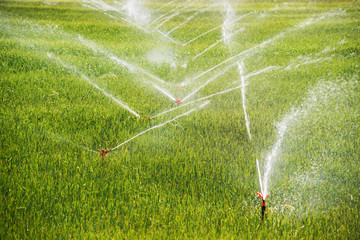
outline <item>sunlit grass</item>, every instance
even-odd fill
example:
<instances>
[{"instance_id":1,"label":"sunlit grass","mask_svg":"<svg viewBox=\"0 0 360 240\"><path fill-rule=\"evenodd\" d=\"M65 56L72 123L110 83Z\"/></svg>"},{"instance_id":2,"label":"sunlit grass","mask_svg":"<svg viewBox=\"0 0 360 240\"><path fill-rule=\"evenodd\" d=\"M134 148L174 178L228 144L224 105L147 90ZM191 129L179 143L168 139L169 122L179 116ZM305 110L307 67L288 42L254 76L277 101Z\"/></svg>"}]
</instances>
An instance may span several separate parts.
<instances>
[{"instance_id":1,"label":"sunlit grass","mask_svg":"<svg viewBox=\"0 0 360 240\"><path fill-rule=\"evenodd\" d=\"M223 37L220 28L182 47L168 40L155 31L147 33L131 24L110 17L103 12L88 8L79 1L2 1L0 5L0 88L1 100L0 117L1 161L0 238L158 238L162 239L233 238L325 238L359 238L359 106L359 51L358 46L359 4L352 2L289 3L251 2L232 4L237 16L257 11L235 23L235 29L244 28L234 39L231 46L221 43L193 61L194 56ZM252 141L247 135L240 89L211 97L211 103L202 109L143 135L108 154L103 163L97 149L114 147L137 134L186 112L204 102L200 101L172 111L152 120L137 118L87 82L82 74L116 98L124 102L140 115L154 115L176 107L176 103L155 89L151 83L156 83L177 98L183 98L202 85L211 77L238 60L243 61L246 75L273 65L277 68L246 79L246 103L251 125ZM255 194L259 189L255 160L262 162L277 138L276 124L295 108L301 112L286 133L270 183L269 218L262 224L260 220L260 203ZM169 35L177 41L184 43L221 24L225 13L221 4L196 17ZM240 85L239 71L235 65L222 75L199 90L188 101L195 100ZM145 1L145 6L155 18L182 4L177 1L159 10L167 1ZM294 27L313 17L318 17L341 8L346 11L293 31ZM193 10L162 25L161 30L166 33L197 11ZM201 77L195 77L248 48L252 51L220 66ZM114 63L111 55L134 65L137 69ZM160 78L169 84L161 84L139 69ZM209 4L199 1L191 4L199 9ZM172 87L187 79L189 84L181 88ZM282 36L262 46L258 46L284 32ZM125 17L113 11L105 11L118 18ZM85 45L78 39L84 39L94 45ZM70 66L61 65L57 58Z\"/></svg>"}]
</instances>

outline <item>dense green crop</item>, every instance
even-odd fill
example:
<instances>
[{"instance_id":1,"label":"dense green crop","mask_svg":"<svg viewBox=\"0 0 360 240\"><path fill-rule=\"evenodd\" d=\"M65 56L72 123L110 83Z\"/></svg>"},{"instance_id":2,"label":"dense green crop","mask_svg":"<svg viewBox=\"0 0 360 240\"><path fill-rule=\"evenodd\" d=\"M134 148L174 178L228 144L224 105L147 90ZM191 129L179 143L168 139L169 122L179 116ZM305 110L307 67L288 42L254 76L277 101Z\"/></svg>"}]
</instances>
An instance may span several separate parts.
<instances>
[{"instance_id":1,"label":"dense green crop","mask_svg":"<svg viewBox=\"0 0 360 240\"><path fill-rule=\"evenodd\" d=\"M142 8L151 14L150 22L165 15L151 25L124 14L120 1L105 1L112 9L105 10L91 1L60 0L38 1L5 0L0 2L0 138L1 142L0 161L0 238L86 238L229 239L334 238L359 239L360 220L359 121L360 117L359 74L359 4L355 2L274 2L251 1L231 4L236 19L231 28L244 30L234 35L229 45L221 41L194 60L195 56L223 38L222 25L227 15L222 1L211 7L207 1L142 1ZM264 172L265 159L275 148L277 142L281 142L269 180L268 219L262 223L260 219L260 202L255 193L260 190L256 166L257 158ZM140 133L175 118L172 122L147 132L109 153L103 161L96 149L113 148ZM251 140L246 127L242 93L245 88L246 109L250 122ZM160 88L176 99L182 99L195 92L178 107ZM187 6L184 12L164 22L166 15ZM280 125L290 118L280 141ZM203 104L208 99L210 103L184 116L178 117ZM137 113L132 113L114 100L118 100ZM135 115L161 116L149 120ZM237 62L244 65L242 80ZM246 86L240 87L245 78ZM174 86L183 83L181 88Z\"/></svg>"}]
</instances>

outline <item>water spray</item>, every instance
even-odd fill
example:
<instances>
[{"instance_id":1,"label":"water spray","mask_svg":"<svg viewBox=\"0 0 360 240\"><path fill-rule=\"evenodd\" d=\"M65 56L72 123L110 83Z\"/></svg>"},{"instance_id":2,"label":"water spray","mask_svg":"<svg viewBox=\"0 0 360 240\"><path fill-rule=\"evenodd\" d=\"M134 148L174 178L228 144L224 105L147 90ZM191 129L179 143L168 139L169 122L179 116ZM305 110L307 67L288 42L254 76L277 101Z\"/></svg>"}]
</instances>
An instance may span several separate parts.
<instances>
[{"instance_id":1,"label":"water spray","mask_svg":"<svg viewBox=\"0 0 360 240\"><path fill-rule=\"evenodd\" d=\"M112 151L131 141L136 138L144 134L145 133L154 129L162 127L169 123L174 121L181 117L188 115L193 112L206 106L211 101L208 101L203 104L192 109L182 114L177 116L174 118L163 123L152 127L134 136L115 147L111 149Z\"/></svg>"},{"instance_id":2,"label":"water spray","mask_svg":"<svg viewBox=\"0 0 360 240\"><path fill-rule=\"evenodd\" d=\"M165 85L169 85L170 84L142 68L132 63L131 63L119 58L103 49L93 42L86 39L80 35L77 36L78 40L86 46L92 49L94 52L98 52L112 60L114 63L122 66L125 67L132 73L140 72L149 77Z\"/></svg>"},{"instance_id":3,"label":"water spray","mask_svg":"<svg viewBox=\"0 0 360 240\"><path fill-rule=\"evenodd\" d=\"M161 26L170 20L174 17L179 15L180 14L184 13L186 10L187 9L191 7L187 6L185 7L184 7L177 12L176 12L169 16L165 18L165 20L163 21L155 27L155 30L159 29Z\"/></svg>"},{"instance_id":4,"label":"water spray","mask_svg":"<svg viewBox=\"0 0 360 240\"><path fill-rule=\"evenodd\" d=\"M302 22L302 23L291 28L285 31L280 33L273 37L268 39L257 45L237 54L212 67L208 69L196 76L192 78L194 80L225 64L226 63L235 59L241 56L245 55L245 57L248 57L252 51L256 50L265 46L283 37L287 34L296 31L296 30L304 28L304 27L319 21L327 17L337 14L340 14L344 12L339 10L340 11L329 11L322 15L323 16L310 18L306 21Z\"/></svg>"},{"instance_id":5,"label":"water spray","mask_svg":"<svg viewBox=\"0 0 360 240\"><path fill-rule=\"evenodd\" d=\"M201 13L212 7L211 4L210 6L202 10L195 13L189 17L183 22L178 25L168 32L165 34L168 35L182 26L188 22L192 19L197 15L200 13Z\"/></svg>"},{"instance_id":6,"label":"water spray","mask_svg":"<svg viewBox=\"0 0 360 240\"><path fill-rule=\"evenodd\" d=\"M181 105L181 106L176 107L165 111L158 114L154 116L154 118L167 113L178 109L182 107L184 107L191 104L204 100L215 96L227 93L233 91L242 87L241 85L230 89L223 90L223 91L212 94L205 97L200 98L196 100L191 101ZM182 101L184 101L183 99Z\"/></svg>"},{"instance_id":7,"label":"water spray","mask_svg":"<svg viewBox=\"0 0 360 240\"><path fill-rule=\"evenodd\" d=\"M122 15L125 15L125 13L107 4L102 1L94 0L84 0L82 1L93 5L92 9L93 8L96 8L96 10L100 11L104 14L116 20L123 21L128 23L142 30L147 33L151 33L149 31L137 24L123 17L120 17L120 18L108 13L107 11L113 11L118 13Z\"/></svg>"},{"instance_id":8,"label":"water spray","mask_svg":"<svg viewBox=\"0 0 360 240\"><path fill-rule=\"evenodd\" d=\"M175 12L180 8L181 8L186 5L187 2L184 2L182 5L178 6L170 11L160 16L151 22L149 25L153 25L155 23L159 21L171 13ZM162 8L158 9L159 10ZM180 9L179 11L181 11Z\"/></svg>"},{"instance_id":9,"label":"water spray","mask_svg":"<svg viewBox=\"0 0 360 240\"><path fill-rule=\"evenodd\" d=\"M173 0L165 4L161 7L157 9L158 11L165 7L166 7L175 1L176 0Z\"/></svg>"},{"instance_id":10,"label":"water spray","mask_svg":"<svg viewBox=\"0 0 360 240\"><path fill-rule=\"evenodd\" d=\"M222 75L226 73L227 70L235 65L235 63L234 63L232 64L231 64L226 67L220 72L214 75L214 76L209 79L203 84L188 95L187 96L183 98L183 102L184 101L188 99L203 88L208 84L213 81L215 80ZM179 84L182 85L184 84Z\"/></svg>"},{"instance_id":11,"label":"water spray","mask_svg":"<svg viewBox=\"0 0 360 240\"><path fill-rule=\"evenodd\" d=\"M177 100L169 93L165 90L155 84L153 84L154 87L166 96L171 99L171 100L176 102Z\"/></svg>"},{"instance_id":12,"label":"water spray","mask_svg":"<svg viewBox=\"0 0 360 240\"><path fill-rule=\"evenodd\" d=\"M246 100L245 95L245 89L246 91L245 84L244 68L244 64L242 61L241 63L237 62L239 71L239 74L241 79L242 89L241 87L242 97L242 102L245 118L245 122L247 130L249 137L250 141L251 140L250 123L250 121L247 114L246 107L246 103L245 105Z\"/></svg>"},{"instance_id":13,"label":"water spray","mask_svg":"<svg viewBox=\"0 0 360 240\"><path fill-rule=\"evenodd\" d=\"M198 54L194 57L193 56L193 60L194 60L205 53L209 50L217 45L222 42L226 42L225 41L224 37L223 39L221 39L217 41L213 44L208 47L200 53ZM229 38L238 33L245 30L243 29L245 28L242 28L240 29L235 32L231 34L228 35L230 36L226 36Z\"/></svg>"},{"instance_id":14,"label":"water spray","mask_svg":"<svg viewBox=\"0 0 360 240\"><path fill-rule=\"evenodd\" d=\"M224 20L222 27L222 39L226 45L229 45L233 34L232 33L234 29L234 21L231 20L235 18L235 12L231 6L230 2L224 1L224 7L226 11L226 17Z\"/></svg>"},{"instance_id":15,"label":"water spray","mask_svg":"<svg viewBox=\"0 0 360 240\"><path fill-rule=\"evenodd\" d=\"M117 99L102 88L100 87L92 81L86 76L78 70L73 66L71 66L62 60L57 57L53 56L51 53L47 53L47 56L50 58L55 60L63 66L74 72L78 74L90 84L94 87L99 90L106 96L114 101L123 108L127 110L134 115L139 118L141 116L138 114L132 109L124 103L121 101Z\"/></svg>"},{"instance_id":16,"label":"water spray","mask_svg":"<svg viewBox=\"0 0 360 240\"><path fill-rule=\"evenodd\" d=\"M169 36L164 33L158 29L156 31L162 35L160 36L162 36L167 39L176 44L180 44L179 43Z\"/></svg>"},{"instance_id":17,"label":"water spray","mask_svg":"<svg viewBox=\"0 0 360 240\"><path fill-rule=\"evenodd\" d=\"M220 28L222 28L222 25L221 25L219 26L218 26L207 31L201 34L194 38L183 44L183 46L185 46L194 41L207 34ZM242 16L241 16L233 21L233 23L234 23L247 16L256 12L251 12L246 14Z\"/></svg>"}]
</instances>

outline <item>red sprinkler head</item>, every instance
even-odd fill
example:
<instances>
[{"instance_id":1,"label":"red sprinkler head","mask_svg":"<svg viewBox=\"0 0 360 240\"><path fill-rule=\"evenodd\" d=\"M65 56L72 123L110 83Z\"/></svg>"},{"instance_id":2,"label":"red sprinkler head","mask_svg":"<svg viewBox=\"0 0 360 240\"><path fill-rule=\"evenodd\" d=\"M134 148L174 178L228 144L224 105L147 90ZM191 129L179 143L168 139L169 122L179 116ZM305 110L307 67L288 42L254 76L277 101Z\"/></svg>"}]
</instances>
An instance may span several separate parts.
<instances>
[{"instance_id":1,"label":"red sprinkler head","mask_svg":"<svg viewBox=\"0 0 360 240\"><path fill-rule=\"evenodd\" d=\"M175 88L179 88L183 86L180 84L175 84L174 86Z\"/></svg>"},{"instance_id":2,"label":"red sprinkler head","mask_svg":"<svg viewBox=\"0 0 360 240\"><path fill-rule=\"evenodd\" d=\"M262 193L257 192L256 194L263 200L264 200L270 195L266 194L265 198Z\"/></svg>"},{"instance_id":3,"label":"red sprinkler head","mask_svg":"<svg viewBox=\"0 0 360 240\"><path fill-rule=\"evenodd\" d=\"M105 156L107 153L112 151L112 149L100 149L102 150L98 149L98 152L99 150L101 157L102 155L102 160L106 159L105 158Z\"/></svg>"},{"instance_id":4,"label":"red sprinkler head","mask_svg":"<svg viewBox=\"0 0 360 240\"><path fill-rule=\"evenodd\" d=\"M261 206L261 218L262 222L264 221L264 217L267 218L267 213L265 199L270 195L266 194L265 196L261 193L257 192L256 194L262 199Z\"/></svg>"},{"instance_id":5,"label":"red sprinkler head","mask_svg":"<svg viewBox=\"0 0 360 240\"><path fill-rule=\"evenodd\" d=\"M181 47L183 47L183 43L179 43L177 44Z\"/></svg>"},{"instance_id":6,"label":"red sprinkler head","mask_svg":"<svg viewBox=\"0 0 360 240\"><path fill-rule=\"evenodd\" d=\"M182 100L183 99L176 99L175 101L178 105L179 107L180 105L180 104Z\"/></svg>"},{"instance_id":7,"label":"red sprinkler head","mask_svg":"<svg viewBox=\"0 0 360 240\"><path fill-rule=\"evenodd\" d=\"M147 120L150 120L155 118L152 116L146 115L142 115L141 117Z\"/></svg>"}]
</instances>

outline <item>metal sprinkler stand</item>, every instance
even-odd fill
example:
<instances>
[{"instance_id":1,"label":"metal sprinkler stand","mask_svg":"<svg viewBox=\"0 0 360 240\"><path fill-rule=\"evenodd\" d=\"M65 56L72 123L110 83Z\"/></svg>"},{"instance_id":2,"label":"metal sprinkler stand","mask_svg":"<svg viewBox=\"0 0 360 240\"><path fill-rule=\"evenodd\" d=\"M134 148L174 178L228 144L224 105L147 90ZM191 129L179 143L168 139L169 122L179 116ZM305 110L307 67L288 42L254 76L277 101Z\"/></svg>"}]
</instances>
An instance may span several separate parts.
<instances>
[{"instance_id":1,"label":"metal sprinkler stand","mask_svg":"<svg viewBox=\"0 0 360 240\"><path fill-rule=\"evenodd\" d=\"M103 161L105 160L105 156L107 153L112 151L112 149L100 149L102 150L98 149L98 151L99 151Z\"/></svg>"}]
</instances>

